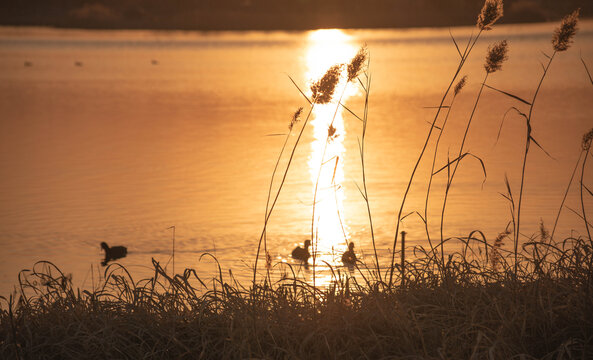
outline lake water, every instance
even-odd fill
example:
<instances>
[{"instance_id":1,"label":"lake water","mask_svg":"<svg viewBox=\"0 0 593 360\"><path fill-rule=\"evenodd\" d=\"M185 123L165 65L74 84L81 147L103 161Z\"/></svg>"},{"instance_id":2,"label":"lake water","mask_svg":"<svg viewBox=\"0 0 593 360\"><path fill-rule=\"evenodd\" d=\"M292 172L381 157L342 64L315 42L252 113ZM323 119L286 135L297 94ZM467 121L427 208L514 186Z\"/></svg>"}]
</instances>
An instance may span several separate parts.
<instances>
[{"instance_id":1,"label":"lake water","mask_svg":"<svg viewBox=\"0 0 593 360\"><path fill-rule=\"evenodd\" d=\"M304 90L332 64L349 61L363 43L370 49L372 81L365 152L367 183L378 250L384 266L390 257L396 216L411 171L429 129L438 104L460 58L446 29L380 30L325 30L306 32L265 32L228 33L62 30L38 28L0 28L0 294L6 294L15 286L18 272L41 260L49 260L71 275L75 286L92 287L102 272L100 242L128 246L128 256L119 261L138 279L151 275L151 257L172 269L172 238L175 225L175 271L191 266L207 278L215 275L212 261L199 255L209 251L243 283L249 279L263 225L268 186L277 159L292 115L299 106L310 108L287 74ZM538 231L540 218L550 230L579 152L582 135L593 126L593 90L580 59L581 55L593 70L593 21L583 21L572 48L556 56L542 89L533 115L533 135L554 159L533 146L528 159L521 232L528 237ZM499 194L505 192L504 175L508 176L515 199L518 195L526 124L516 114L507 116L499 141L495 141L504 113L513 105L525 111L527 106L487 88L482 95L465 147L484 161L488 173L485 184L479 161L463 160L449 196L444 237L464 236L478 228L492 241L510 220L509 203ZM358 140L362 130L361 122L340 108L333 123L339 136L328 145L320 178L314 228L324 260L339 267L347 239L354 241L360 258L372 264L372 251L366 207L357 187L362 185ZM460 139L484 75L483 62L488 43L506 38L510 43L509 58L502 71L490 75L487 84L530 100L542 73L540 63L547 60L541 51L551 53L551 35L556 24L501 25L482 36L462 73L468 75L468 83L456 100L441 142L437 165L443 165L459 151ZM268 227L267 242L273 261L298 265L289 255L292 248L311 236L313 195L328 127L336 105L317 106L305 130ZM414 181L404 213L423 212L427 178L434 141ZM434 179L428 219L432 238L438 238L445 172ZM565 207L556 234L563 237L585 233L582 219ZM408 245L427 245L423 222L416 216L408 216L403 223ZM349 84L342 102L359 115L365 107L361 90ZM580 213L579 187L573 186L566 204ZM474 28L451 28L458 42L463 45ZM590 165L585 174L585 184L592 184L593 171ZM329 276L326 265L318 268L318 276ZM460 242L451 242L449 251L458 250ZM311 270L301 269L304 277L311 279ZM294 143L301 121L289 141ZM584 206L593 209L590 195Z\"/></svg>"}]
</instances>

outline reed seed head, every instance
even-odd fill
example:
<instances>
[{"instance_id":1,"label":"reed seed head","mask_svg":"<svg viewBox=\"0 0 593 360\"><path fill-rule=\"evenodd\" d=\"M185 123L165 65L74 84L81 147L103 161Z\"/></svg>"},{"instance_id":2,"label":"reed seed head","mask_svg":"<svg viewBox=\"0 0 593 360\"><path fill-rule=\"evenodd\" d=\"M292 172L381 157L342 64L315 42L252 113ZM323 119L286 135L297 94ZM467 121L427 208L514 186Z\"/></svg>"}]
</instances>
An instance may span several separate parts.
<instances>
[{"instance_id":1,"label":"reed seed head","mask_svg":"<svg viewBox=\"0 0 593 360\"><path fill-rule=\"evenodd\" d=\"M563 18L560 24L559 28L555 29L554 34L552 40L554 50L559 52L567 50L572 42L577 30L578 18L580 9L578 9Z\"/></svg>"},{"instance_id":2,"label":"reed seed head","mask_svg":"<svg viewBox=\"0 0 593 360\"><path fill-rule=\"evenodd\" d=\"M486 62L484 66L487 73L492 73L497 71L501 69L504 61L508 59L508 44L506 40L502 40L493 44L488 47L488 52L486 58Z\"/></svg>"},{"instance_id":3,"label":"reed seed head","mask_svg":"<svg viewBox=\"0 0 593 360\"><path fill-rule=\"evenodd\" d=\"M493 269L497 271L502 261L502 256L500 252L504 244L503 241L511 232L508 228L506 230L500 233L496 238L493 245L489 250L490 254L490 264Z\"/></svg>"},{"instance_id":4,"label":"reed seed head","mask_svg":"<svg viewBox=\"0 0 593 360\"><path fill-rule=\"evenodd\" d=\"M486 0L480 13L477 20L477 27L481 30L491 30L495 22L503 16L503 0Z\"/></svg>"},{"instance_id":5,"label":"reed seed head","mask_svg":"<svg viewBox=\"0 0 593 360\"><path fill-rule=\"evenodd\" d=\"M303 107L299 107L295 112L288 126L289 130L292 130L295 124L299 121L300 121L300 117L302 113L303 109Z\"/></svg>"},{"instance_id":6,"label":"reed seed head","mask_svg":"<svg viewBox=\"0 0 593 360\"><path fill-rule=\"evenodd\" d=\"M467 76L463 76L458 82L455 87L454 90L454 95L456 96L463 88L466 84L467 80Z\"/></svg>"},{"instance_id":7,"label":"reed seed head","mask_svg":"<svg viewBox=\"0 0 593 360\"><path fill-rule=\"evenodd\" d=\"M544 219L540 219L539 229L541 242L546 240L550 237L550 233L549 232L545 227L543 220Z\"/></svg>"},{"instance_id":8,"label":"reed seed head","mask_svg":"<svg viewBox=\"0 0 593 360\"><path fill-rule=\"evenodd\" d=\"M591 147L591 145L593 138L593 128L583 135L582 142L582 149L586 151L589 151Z\"/></svg>"},{"instance_id":9,"label":"reed seed head","mask_svg":"<svg viewBox=\"0 0 593 360\"><path fill-rule=\"evenodd\" d=\"M313 101L318 104L325 104L330 102L334 93L336 87L340 79L341 72L343 64L339 64L333 66L328 69L324 76L312 85L311 88L313 95Z\"/></svg>"},{"instance_id":10,"label":"reed seed head","mask_svg":"<svg viewBox=\"0 0 593 360\"><path fill-rule=\"evenodd\" d=\"M328 128L328 138L331 142L332 141L338 137L339 135L340 134L336 134L336 129L333 125L329 124L331 125Z\"/></svg>"},{"instance_id":11,"label":"reed seed head","mask_svg":"<svg viewBox=\"0 0 593 360\"><path fill-rule=\"evenodd\" d=\"M266 269L271 269L272 267L272 258L270 253L268 252L270 251L266 251Z\"/></svg>"},{"instance_id":12,"label":"reed seed head","mask_svg":"<svg viewBox=\"0 0 593 360\"><path fill-rule=\"evenodd\" d=\"M362 46L357 53L352 59L351 62L347 65L348 75L348 82L352 81L352 80L356 79L362 70L365 62L368 56L368 52L366 46Z\"/></svg>"}]
</instances>

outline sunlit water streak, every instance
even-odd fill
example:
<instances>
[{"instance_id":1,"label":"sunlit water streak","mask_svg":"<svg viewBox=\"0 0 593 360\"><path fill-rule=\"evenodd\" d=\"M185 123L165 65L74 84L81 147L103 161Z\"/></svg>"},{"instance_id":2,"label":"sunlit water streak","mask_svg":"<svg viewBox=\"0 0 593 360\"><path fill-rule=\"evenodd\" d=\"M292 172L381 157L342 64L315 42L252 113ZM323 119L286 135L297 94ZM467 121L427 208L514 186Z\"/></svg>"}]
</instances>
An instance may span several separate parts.
<instances>
[{"instance_id":1,"label":"sunlit water streak","mask_svg":"<svg viewBox=\"0 0 593 360\"><path fill-rule=\"evenodd\" d=\"M346 249L350 236L348 228L348 214L344 211L345 191L344 158L353 154L347 154L343 143L348 135L344 125L343 108L339 103L346 103L348 98L357 92L356 85L347 84L345 66L343 66L341 79L336 88L332 101L327 104L316 104L313 113L313 138L308 165L311 178L313 197L311 203L313 207L311 226L314 257L312 261L315 265L326 263L333 265L340 265L339 255ZM308 36L309 44L307 49L306 64L307 68L306 77L315 81L323 76L329 68L337 64L348 64L358 50L352 38L341 31L336 29L312 31ZM323 283L328 282L331 278L326 273L315 280Z\"/></svg>"}]
</instances>

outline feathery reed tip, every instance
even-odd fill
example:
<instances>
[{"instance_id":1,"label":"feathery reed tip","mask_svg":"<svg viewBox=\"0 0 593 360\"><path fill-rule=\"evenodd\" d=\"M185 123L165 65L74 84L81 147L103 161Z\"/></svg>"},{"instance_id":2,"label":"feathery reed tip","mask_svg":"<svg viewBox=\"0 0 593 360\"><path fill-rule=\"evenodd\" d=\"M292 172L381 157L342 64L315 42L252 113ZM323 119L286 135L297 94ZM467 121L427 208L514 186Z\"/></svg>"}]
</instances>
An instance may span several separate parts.
<instances>
[{"instance_id":1,"label":"feathery reed tip","mask_svg":"<svg viewBox=\"0 0 593 360\"><path fill-rule=\"evenodd\" d=\"M466 85L467 81L467 75L461 78L455 86L454 91L454 95L456 96L463 88Z\"/></svg>"},{"instance_id":2,"label":"feathery reed tip","mask_svg":"<svg viewBox=\"0 0 593 360\"><path fill-rule=\"evenodd\" d=\"M487 73L492 73L497 71L501 69L504 61L508 59L508 44L506 40L502 40L493 44L488 47L488 52L486 58L486 63L483 65Z\"/></svg>"},{"instance_id":3,"label":"feathery reed tip","mask_svg":"<svg viewBox=\"0 0 593 360\"><path fill-rule=\"evenodd\" d=\"M330 123L330 125L328 128L328 139L329 141L333 141L335 139L340 135L338 134L336 134L337 129L332 125Z\"/></svg>"},{"instance_id":4,"label":"feathery reed tip","mask_svg":"<svg viewBox=\"0 0 593 360\"><path fill-rule=\"evenodd\" d=\"M478 17L477 22L477 27L481 30L491 30L493 24L503 16L503 0L486 0Z\"/></svg>"},{"instance_id":5,"label":"feathery reed tip","mask_svg":"<svg viewBox=\"0 0 593 360\"><path fill-rule=\"evenodd\" d=\"M541 241L547 240L550 236L549 230L547 230L544 224L543 219L540 218L539 230Z\"/></svg>"},{"instance_id":6,"label":"feathery reed tip","mask_svg":"<svg viewBox=\"0 0 593 360\"><path fill-rule=\"evenodd\" d=\"M269 251L266 251L266 269L271 269L272 265L272 259L271 255Z\"/></svg>"},{"instance_id":7,"label":"feathery reed tip","mask_svg":"<svg viewBox=\"0 0 593 360\"><path fill-rule=\"evenodd\" d=\"M492 246L489 250L490 258L490 264L493 269L497 271L502 261L501 249L504 244L503 241L511 232L508 228L506 230L498 234Z\"/></svg>"},{"instance_id":8,"label":"feathery reed tip","mask_svg":"<svg viewBox=\"0 0 593 360\"><path fill-rule=\"evenodd\" d=\"M347 65L348 75L348 82L349 82L357 78L357 77L362 70L365 62L368 56L368 51L366 46L362 46L357 53L352 59L351 62Z\"/></svg>"},{"instance_id":9,"label":"feathery reed tip","mask_svg":"<svg viewBox=\"0 0 593 360\"><path fill-rule=\"evenodd\" d=\"M300 121L300 117L302 113L303 109L303 107L299 107L295 112L288 126L289 130L292 130L295 124L299 121Z\"/></svg>"},{"instance_id":10,"label":"feathery reed tip","mask_svg":"<svg viewBox=\"0 0 593 360\"><path fill-rule=\"evenodd\" d=\"M583 150L588 151L590 150L592 141L593 139L593 128L584 134L582 139L582 143L581 145Z\"/></svg>"},{"instance_id":11,"label":"feathery reed tip","mask_svg":"<svg viewBox=\"0 0 593 360\"><path fill-rule=\"evenodd\" d=\"M341 72L343 64L339 64L331 67L326 72L321 79L320 79L311 86L311 88L313 95L313 101L318 104L325 104L330 102L334 93L336 87L340 79Z\"/></svg>"},{"instance_id":12,"label":"feathery reed tip","mask_svg":"<svg viewBox=\"0 0 593 360\"><path fill-rule=\"evenodd\" d=\"M572 42L578 28L577 29L578 20L580 9L578 9L573 12L562 19L559 28L555 29L552 41L553 46L554 50L559 52L567 50Z\"/></svg>"}]
</instances>

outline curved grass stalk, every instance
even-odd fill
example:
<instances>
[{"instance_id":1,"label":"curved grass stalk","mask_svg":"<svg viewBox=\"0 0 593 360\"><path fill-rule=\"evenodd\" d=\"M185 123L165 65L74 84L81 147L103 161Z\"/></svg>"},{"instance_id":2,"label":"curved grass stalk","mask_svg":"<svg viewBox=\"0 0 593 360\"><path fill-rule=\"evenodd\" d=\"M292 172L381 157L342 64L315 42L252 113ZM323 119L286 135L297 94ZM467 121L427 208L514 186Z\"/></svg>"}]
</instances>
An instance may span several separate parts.
<instances>
[{"instance_id":1,"label":"curved grass stalk","mask_svg":"<svg viewBox=\"0 0 593 360\"><path fill-rule=\"evenodd\" d=\"M361 138L359 143L359 147L361 162L363 191L363 197L366 204L368 216L375 261L377 273L380 282L382 282L379 259L377 251L372 218L369 200L366 180L365 159L364 154L366 133L368 117L370 88L371 84L371 76L365 73L366 79L366 87L361 81L361 86L365 94L365 101L363 119L363 126Z\"/></svg>"},{"instance_id":2,"label":"curved grass stalk","mask_svg":"<svg viewBox=\"0 0 593 360\"><path fill-rule=\"evenodd\" d=\"M435 174L434 173L436 162L437 155L440 143L441 138L444 131L452 108L457 94L455 94L448 108L442 126L441 124L440 132L436 140L432 163L429 177L429 181L426 195L425 199L424 224L428 242L432 252L435 253L435 248L430 237L430 234L428 226L428 216L429 198L433 179Z\"/></svg>"},{"instance_id":3,"label":"curved grass stalk","mask_svg":"<svg viewBox=\"0 0 593 360\"><path fill-rule=\"evenodd\" d=\"M395 261L395 251L397 244L401 219L406 200L410 190L414 177L425 152L439 115L443 107L444 102L470 54L481 34L483 30L481 28L475 38L470 37L464 53L461 54L461 58L457 68L448 86L443 95L434 118L422 149L414 166L401 202L396 221L396 226L392 250L392 255L390 267L388 270L389 274L389 280L388 285L390 288L393 283L393 277Z\"/></svg>"},{"instance_id":4,"label":"curved grass stalk","mask_svg":"<svg viewBox=\"0 0 593 360\"><path fill-rule=\"evenodd\" d=\"M587 219L584 203L583 192L583 188L585 188L584 181L583 183L584 178L584 174L586 163L590 153L590 149L591 147L589 146L586 151L585 156L583 160L581 171L580 184L580 198L582 211L582 215L584 220L586 230L590 241L593 242L589 228L589 223Z\"/></svg>"},{"instance_id":5,"label":"curved grass stalk","mask_svg":"<svg viewBox=\"0 0 593 360\"><path fill-rule=\"evenodd\" d=\"M273 201L269 208L269 211L267 211L262 232L259 239L253 273L253 285L255 288L256 282L257 266L260 252L261 248L261 244L264 237L266 233L267 225L271 216L273 210L276 204L279 197L287 176L298 145L310 118L316 103L314 98L313 101L309 101L310 103L310 107L307 115L304 121L298 136L292 149L285 169L278 189L275 196ZM272 179L273 182L273 176Z\"/></svg>"},{"instance_id":6,"label":"curved grass stalk","mask_svg":"<svg viewBox=\"0 0 593 360\"><path fill-rule=\"evenodd\" d=\"M581 159L584 152L582 149L581 151L578 158L572 173L568 184L561 203L555 220L553 228L551 233L550 240L553 240L561 212L563 208L571 185L579 165Z\"/></svg>"},{"instance_id":7,"label":"curved grass stalk","mask_svg":"<svg viewBox=\"0 0 593 360\"><path fill-rule=\"evenodd\" d=\"M467 123L462 141L460 146L458 155L455 160L455 165L451 174L447 181L443 203L441 215L440 228L440 236L441 264L445 269L444 252L444 236L443 232L444 228L444 223L445 211L449 192L455 175L461 161L464 147L470 127L476 111L482 93L490 73L486 71L486 74L482 83L475 102L471 113Z\"/></svg>"},{"instance_id":8,"label":"curved grass stalk","mask_svg":"<svg viewBox=\"0 0 593 360\"><path fill-rule=\"evenodd\" d=\"M514 268L515 275L517 274L518 246L520 230L521 211L523 195L525 175L527 157L532 139L531 134L532 129L531 124L532 116L535 103L543 82L548 72L557 51L554 51L547 64L544 70L532 99L529 111L526 120L527 124L526 131L526 139L521 174L521 179L517 210L516 230L514 236L514 259L515 263Z\"/></svg>"},{"instance_id":9,"label":"curved grass stalk","mask_svg":"<svg viewBox=\"0 0 593 360\"><path fill-rule=\"evenodd\" d=\"M289 139L292 133L292 126L291 126L282 146L281 150L276 161L271 177L267 196L265 212L264 220L266 222L270 204L270 200L273 186L273 183L278 167L283 154ZM266 228L264 228L264 236L263 240L264 244L264 253L267 259L268 254L267 243L267 239ZM260 250L260 248L258 245L258 255ZM267 271L269 281L269 270L268 273Z\"/></svg>"}]
</instances>

